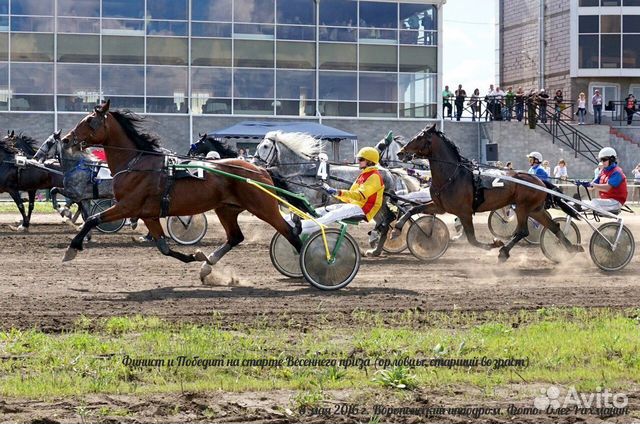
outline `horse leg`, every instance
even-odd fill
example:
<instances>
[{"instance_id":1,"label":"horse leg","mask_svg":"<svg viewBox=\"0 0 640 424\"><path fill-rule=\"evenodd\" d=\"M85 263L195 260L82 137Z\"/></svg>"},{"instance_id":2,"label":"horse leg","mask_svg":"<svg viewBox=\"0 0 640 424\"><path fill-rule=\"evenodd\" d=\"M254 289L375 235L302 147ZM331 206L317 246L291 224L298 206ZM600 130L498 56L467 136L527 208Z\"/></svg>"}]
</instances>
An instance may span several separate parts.
<instances>
[{"instance_id":1,"label":"horse leg","mask_svg":"<svg viewBox=\"0 0 640 424\"><path fill-rule=\"evenodd\" d=\"M10 226L13 231L25 231L24 223L28 221L25 211L23 201L18 191L11 190L9 193L16 205L22 216L22 221L18 227Z\"/></svg>"},{"instance_id":2,"label":"horse leg","mask_svg":"<svg viewBox=\"0 0 640 424\"><path fill-rule=\"evenodd\" d=\"M147 219L143 219L150 233L153 237L156 243L157 248L163 255L175 258L185 263L193 262L197 260L196 255L192 254L188 255L171 249L168 244L161 225L158 218L151 218Z\"/></svg>"},{"instance_id":3,"label":"horse leg","mask_svg":"<svg viewBox=\"0 0 640 424\"><path fill-rule=\"evenodd\" d=\"M99 214L89 217L82 226L79 232L75 235L65 253L62 261L65 262L72 260L76 257L78 251L83 251L83 240L92 229L98 225L105 222L109 222L128 217L128 212L123 209L118 203L110 208Z\"/></svg>"},{"instance_id":4,"label":"horse leg","mask_svg":"<svg viewBox=\"0 0 640 424\"><path fill-rule=\"evenodd\" d=\"M30 220L35 204L36 190L30 190L32 191L28 191L28 203L29 201L28 209L28 213L26 217L26 222L25 220L22 225L24 228L27 232L30 224Z\"/></svg>"},{"instance_id":5,"label":"horse leg","mask_svg":"<svg viewBox=\"0 0 640 424\"><path fill-rule=\"evenodd\" d=\"M258 218L269 224L279 233L286 238L299 254L302 248L302 243L299 236L295 230L295 228L287 223L287 222L282 216L277 206L273 207L267 207L269 203L263 202L261 207L264 209L253 208L248 211Z\"/></svg>"},{"instance_id":6,"label":"horse leg","mask_svg":"<svg viewBox=\"0 0 640 424\"><path fill-rule=\"evenodd\" d=\"M204 260L200 272L200 280L204 283L205 277L209 275L212 271L212 266L216 264L220 259L234 247L244 240L244 236L238 224L237 219L238 215L242 212L242 209L234 207L227 206L214 209L226 233L227 239L225 243L217 248L209 256L205 256L202 252L198 251L195 256L199 260Z\"/></svg>"},{"instance_id":7,"label":"horse leg","mask_svg":"<svg viewBox=\"0 0 640 424\"><path fill-rule=\"evenodd\" d=\"M499 260L502 262L506 261L510 256L509 252L519 241L529 235L528 226L528 218L529 214L521 208L516 207L517 228L513 235L512 239L504 246L500 249L499 256Z\"/></svg>"},{"instance_id":8,"label":"horse leg","mask_svg":"<svg viewBox=\"0 0 640 424\"><path fill-rule=\"evenodd\" d=\"M552 219L551 216L547 210L542 209L530 213L530 216L552 232L561 242L568 252L583 252L584 250L582 246L578 245L573 245L563 232L559 224Z\"/></svg>"},{"instance_id":9,"label":"horse leg","mask_svg":"<svg viewBox=\"0 0 640 424\"><path fill-rule=\"evenodd\" d=\"M466 236L468 241L472 246L481 248L487 250L494 248L500 247L505 245L499 240L495 240L491 243L482 243L477 240L475 236L475 230L473 224L472 215L471 213L463 215L456 215L459 219L463 227Z\"/></svg>"}]
</instances>

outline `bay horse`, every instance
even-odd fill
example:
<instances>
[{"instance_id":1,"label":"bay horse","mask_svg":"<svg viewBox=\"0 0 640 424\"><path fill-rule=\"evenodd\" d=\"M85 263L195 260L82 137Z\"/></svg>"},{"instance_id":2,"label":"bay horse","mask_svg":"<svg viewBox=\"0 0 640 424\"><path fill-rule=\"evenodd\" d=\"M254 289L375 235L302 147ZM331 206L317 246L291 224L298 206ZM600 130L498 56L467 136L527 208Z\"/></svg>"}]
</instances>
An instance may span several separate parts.
<instances>
[{"instance_id":1,"label":"bay horse","mask_svg":"<svg viewBox=\"0 0 640 424\"><path fill-rule=\"evenodd\" d=\"M244 237L237 221L238 214L246 210L269 224L287 239L299 253L301 242L293 227L289 226L280 213L277 200L265 192L246 182L211 172L204 172L203 179L191 178L172 179L165 168L165 154L160 150L158 139L139 130L143 118L128 111L110 111L110 101L108 100L86 116L62 139L63 143L79 144L83 146L101 145L105 150L108 164L113 176L113 188L116 204L102 213L90 217L72 241L62 261L72 260L83 247L83 238L92 228L101 223L125 218L138 217L144 221L161 253L184 262L203 261L200 273L201 280L211 273L213 265L235 246L243 241ZM214 209L226 233L227 241L208 256L199 251L188 255L174 250L169 247L159 220L162 215L179 216L199 214ZM267 172L243 160L226 159L209 163L210 167L263 183L272 184Z\"/></svg>"},{"instance_id":2,"label":"bay horse","mask_svg":"<svg viewBox=\"0 0 640 424\"><path fill-rule=\"evenodd\" d=\"M511 181L497 180L492 176L484 181L485 188L480 187L481 182L474 174L475 165L469 160L461 156L458 147L435 128L435 124L419 133L397 154L402 160L413 157L429 159L431 167L432 179L431 193L434 204L429 213L450 213L458 216L462 224L467 238L471 245L487 249L500 247L499 260L504 261L509 258L509 252L517 242L528 235L527 219L530 216L553 232L568 251L582 251L582 247L572 245L561 230L559 224L553 221L545 206L547 193ZM505 246L501 241L495 240L489 244L480 243L476 240L472 217L474 213L494 210L514 204L517 221L517 227L511 240ZM542 188L548 187L536 176L523 172L515 172L511 177L534 184ZM560 198L554 197L556 204L566 213L576 218L577 214Z\"/></svg>"},{"instance_id":3,"label":"bay horse","mask_svg":"<svg viewBox=\"0 0 640 424\"><path fill-rule=\"evenodd\" d=\"M30 224L30 220L34 207L36 191L40 189L49 189L62 185L62 175L29 165L21 166L16 165L16 156L24 156L30 159L36 154L35 140L22 134L17 135L12 131L0 141L0 192L8 192L15 203L22 216L22 223L16 228L10 227L17 231L28 231ZM20 195L20 191L28 191L28 214L25 210L23 200ZM58 166L50 166L56 171L60 170Z\"/></svg>"}]
</instances>

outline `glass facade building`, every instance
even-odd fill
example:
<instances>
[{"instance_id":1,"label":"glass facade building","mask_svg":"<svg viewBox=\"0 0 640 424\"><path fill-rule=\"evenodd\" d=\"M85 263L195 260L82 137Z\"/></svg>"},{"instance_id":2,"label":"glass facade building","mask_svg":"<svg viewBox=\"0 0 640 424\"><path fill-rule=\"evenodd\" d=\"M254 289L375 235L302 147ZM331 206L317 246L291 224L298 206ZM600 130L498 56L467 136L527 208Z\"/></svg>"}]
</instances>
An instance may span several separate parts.
<instances>
[{"instance_id":1,"label":"glass facade building","mask_svg":"<svg viewBox=\"0 0 640 424\"><path fill-rule=\"evenodd\" d=\"M438 2L421 2L345 0L160 0L0 0L0 111L63 112L87 112L101 99L110 98L114 105L141 113L237 116L242 115L368 118L435 118L437 113L439 15Z\"/></svg>"}]
</instances>

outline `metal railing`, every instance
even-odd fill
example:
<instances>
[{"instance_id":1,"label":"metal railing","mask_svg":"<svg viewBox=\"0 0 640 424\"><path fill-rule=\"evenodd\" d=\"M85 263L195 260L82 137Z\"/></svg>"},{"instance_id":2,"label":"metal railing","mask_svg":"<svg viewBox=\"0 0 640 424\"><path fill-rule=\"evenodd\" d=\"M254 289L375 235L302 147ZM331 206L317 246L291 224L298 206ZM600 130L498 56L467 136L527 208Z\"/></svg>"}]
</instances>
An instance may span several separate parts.
<instances>
[{"instance_id":1,"label":"metal railing","mask_svg":"<svg viewBox=\"0 0 640 424\"><path fill-rule=\"evenodd\" d=\"M498 97L487 96L473 97L468 96L463 98L462 102L456 101L456 97L449 98L449 104L451 107L451 114L448 113L449 110L446 103L443 103L443 115L446 120L475 121L504 121L518 120L517 112L521 109L522 113L521 120L525 120L527 112L527 101L528 95L523 98L520 109L515 97L512 102L508 102L504 96ZM564 121L573 121L575 116L576 107L574 102L563 102L559 105L563 113L560 119ZM551 99L547 99L547 107L555 107L555 102ZM458 112L461 113L458 120ZM460 104L463 106L458 110Z\"/></svg>"},{"instance_id":2,"label":"metal railing","mask_svg":"<svg viewBox=\"0 0 640 424\"><path fill-rule=\"evenodd\" d=\"M619 123L619 125L627 124L628 116L626 106L626 102L623 100L620 101L609 101L603 106L602 115L604 117L609 117L612 123ZM640 118L640 110L637 105L632 116L634 120Z\"/></svg>"},{"instance_id":3,"label":"metal railing","mask_svg":"<svg viewBox=\"0 0 640 424\"><path fill-rule=\"evenodd\" d=\"M598 152L604 147L595 140L577 129L574 125L567 123L573 121L573 108L568 108L557 110L555 106L550 106L548 104L544 110L540 105L535 111L535 117L536 121L534 125L529 127L539 127L552 136L552 144L558 142L566 146L574 152L574 157L582 156L594 164L599 164ZM524 121L529 124L528 117ZM567 111L571 111L571 115L568 115Z\"/></svg>"}]
</instances>

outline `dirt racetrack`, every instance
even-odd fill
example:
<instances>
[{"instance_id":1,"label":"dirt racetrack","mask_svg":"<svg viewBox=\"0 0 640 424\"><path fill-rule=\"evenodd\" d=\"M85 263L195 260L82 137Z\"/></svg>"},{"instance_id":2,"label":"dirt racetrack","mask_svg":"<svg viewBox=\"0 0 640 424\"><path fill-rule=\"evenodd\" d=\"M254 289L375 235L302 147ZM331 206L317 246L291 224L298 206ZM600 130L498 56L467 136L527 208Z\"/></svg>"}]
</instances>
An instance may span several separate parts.
<instances>
[{"instance_id":1,"label":"dirt racetrack","mask_svg":"<svg viewBox=\"0 0 640 424\"><path fill-rule=\"evenodd\" d=\"M443 257L432 263L423 263L413 258L409 252L376 258L364 258L357 277L348 287L337 292L320 292L301 280L292 280L280 275L271 264L267 248L274 230L250 215L241 215L241 225L246 237L245 242L228 254L217 266L217 273L222 276L233 275L240 280L237 286L203 286L198 279L199 263L187 264L162 256L154 246L142 246L130 241L135 232L126 228L113 235L95 234L93 242L70 263L60 262L75 230L60 222L59 215L35 215L30 234L13 233L8 226L18 215L3 213L0 217L0 249L2 281L0 285L0 324L1 328L20 327L36 327L48 331L56 331L70 327L80 314L92 317L132 314L149 314L176 321L205 321L217 312L225 321L242 322L270 316L312 324L317 316L331 317L336 323L349 321L353 310L385 312L414 308L425 310L501 310L532 309L551 306L608 306L613 308L636 307L640 304L640 264L636 256L624 270L611 274L599 271L586 253L579 254L569 264L557 265L546 259L538 247L523 243L512 250L512 258L505 264L498 263L496 250L489 251L473 248L465 240L452 243ZM224 234L213 215L209 215L209 231L199 247L208 253L223 241ZM475 219L479 238L488 242L487 214L478 214ZM625 218L636 238L640 239L640 217L632 216ZM367 226L363 225L350 231L365 247ZM581 224L583 244L587 248L591 232ZM194 248L179 246L179 251L188 252Z\"/></svg>"}]
</instances>

